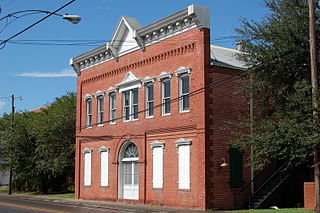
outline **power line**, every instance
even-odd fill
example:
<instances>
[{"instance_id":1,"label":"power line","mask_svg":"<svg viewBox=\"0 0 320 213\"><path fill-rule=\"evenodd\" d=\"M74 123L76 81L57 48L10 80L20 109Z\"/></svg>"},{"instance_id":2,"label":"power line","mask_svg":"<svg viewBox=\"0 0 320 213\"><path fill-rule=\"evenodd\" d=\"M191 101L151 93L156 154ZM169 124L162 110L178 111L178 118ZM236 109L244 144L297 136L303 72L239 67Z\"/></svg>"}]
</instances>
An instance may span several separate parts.
<instances>
[{"instance_id":1,"label":"power line","mask_svg":"<svg viewBox=\"0 0 320 213\"><path fill-rule=\"evenodd\" d=\"M69 5L75 1L77 0L71 0L71 1L62 6L49 14L36 22L32 24L26 28L15 34L7 39L6 39L1 42L0 43L0 50L4 48L6 43L10 40L14 38L31 28L43 21L49 17L53 15L62 9ZM1 45L2 45L4 46L1 47Z\"/></svg>"}]
</instances>

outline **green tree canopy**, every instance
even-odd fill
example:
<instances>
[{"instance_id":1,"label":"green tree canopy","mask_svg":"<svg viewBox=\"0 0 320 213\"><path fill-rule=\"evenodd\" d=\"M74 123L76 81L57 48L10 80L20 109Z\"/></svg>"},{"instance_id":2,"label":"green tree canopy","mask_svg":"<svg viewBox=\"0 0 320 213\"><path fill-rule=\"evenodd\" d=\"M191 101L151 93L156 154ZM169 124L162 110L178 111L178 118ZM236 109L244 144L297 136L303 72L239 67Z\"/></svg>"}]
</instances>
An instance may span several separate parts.
<instances>
[{"instance_id":1,"label":"green tree canopy","mask_svg":"<svg viewBox=\"0 0 320 213\"><path fill-rule=\"evenodd\" d=\"M30 190L38 190L42 192L47 192L48 190L57 191L64 190L67 183L67 177L73 177L74 173L75 128L75 112L76 98L74 93L70 93L57 99L51 104L41 109L41 112L31 112L15 113L14 128L11 128L11 115L6 115L0 119L0 140L4 149L3 155L12 167L14 174L15 185L22 190L26 187Z\"/></svg>"},{"instance_id":2,"label":"green tree canopy","mask_svg":"<svg viewBox=\"0 0 320 213\"><path fill-rule=\"evenodd\" d=\"M239 33L239 42L243 49L244 54L239 54L239 58L248 66L248 74L252 77L247 80L245 88L245 92L253 94L255 106L255 115L253 133L249 134L249 124L243 121L244 129L236 143L237 145L245 150L252 146L254 150L253 163L257 168L261 168L270 162L277 160L282 160L289 163L289 167L312 161L310 161L314 149L319 146L320 139L317 127L313 125L312 116L310 72L309 31L309 23L308 0L265 0L265 5L269 8L269 12L261 21L254 21L242 20L242 26L235 30ZM317 25L319 20L317 10Z\"/></svg>"}]
</instances>

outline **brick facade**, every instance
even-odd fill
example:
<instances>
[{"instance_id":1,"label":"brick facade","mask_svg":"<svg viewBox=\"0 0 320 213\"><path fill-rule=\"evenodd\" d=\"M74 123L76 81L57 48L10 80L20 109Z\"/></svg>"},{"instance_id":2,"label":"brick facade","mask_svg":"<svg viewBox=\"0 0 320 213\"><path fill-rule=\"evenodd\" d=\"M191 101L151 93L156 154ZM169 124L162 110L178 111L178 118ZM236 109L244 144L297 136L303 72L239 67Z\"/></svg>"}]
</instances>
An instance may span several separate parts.
<instances>
[{"instance_id":1,"label":"brick facade","mask_svg":"<svg viewBox=\"0 0 320 213\"><path fill-rule=\"evenodd\" d=\"M77 90L77 114L75 188L75 195L77 199L109 200L123 202L134 202L196 209L221 208L234 208L233 194L241 189L231 189L229 182L229 167L218 168L223 158L229 166L228 142L232 137L230 130L222 129L226 121L235 119L241 114L248 115L248 104L246 99L240 95L235 93L239 86L239 82L233 81L213 89L201 90L207 85L225 78L239 70L219 67L210 64L210 29L202 27L198 27L181 33L147 46L142 50L136 50L112 60L107 61L88 68L78 73ZM144 86L138 89L138 104L139 110L138 119L125 122L119 119L113 124L106 122L102 125L97 125L97 99L93 97L92 116L92 127L86 129L86 102L83 97L87 94L94 94L98 91L105 91L110 87L114 87L122 81L129 71L141 80L147 76L154 78L154 106L161 104L161 82L155 78L163 72L172 73L171 86L171 115L162 116L161 107L154 108L154 116L146 119L145 108L145 90ZM120 150L126 141L131 141L137 146L139 155L138 166L138 177L139 195L137 200L124 199L120 196L122 188L119 177L121 173L120 169ZM175 142L182 138L192 141L190 148L190 190L178 189L178 148ZM179 101L174 101L179 95L179 78L174 74L181 67L192 68L189 77L190 91L203 91L190 96L190 110L183 113L179 111ZM152 149L150 144L155 141L163 142L163 189L153 189ZM109 186L100 186L100 154L99 149L103 146L109 148L108 178ZM91 186L84 186L84 149L92 149L91 168ZM123 106L122 98L123 93L116 92L116 117L121 119ZM106 93L104 101L104 120L109 121L109 97ZM248 182L250 175L248 168L243 169L244 182Z\"/></svg>"}]
</instances>

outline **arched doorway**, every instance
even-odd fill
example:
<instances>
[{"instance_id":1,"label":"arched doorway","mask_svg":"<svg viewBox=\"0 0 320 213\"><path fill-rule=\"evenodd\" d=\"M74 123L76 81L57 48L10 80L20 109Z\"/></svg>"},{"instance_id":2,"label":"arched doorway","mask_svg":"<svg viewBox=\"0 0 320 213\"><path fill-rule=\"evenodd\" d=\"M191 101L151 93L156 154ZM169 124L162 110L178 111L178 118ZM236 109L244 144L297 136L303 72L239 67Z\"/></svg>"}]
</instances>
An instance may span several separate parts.
<instances>
[{"instance_id":1,"label":"arched doorway","mask_svg":"<svg viewBox=\"0 0 320 213\"><path fill-rule=\"evenodd\" d=\"M135 199L135 200L139 199L139 173L138 175L139 170L138 165L139 155L137 147L133 142L129 141L128 141L123 144L119 156L119 198L126 199Z\"/></svg>"}]
</instances>

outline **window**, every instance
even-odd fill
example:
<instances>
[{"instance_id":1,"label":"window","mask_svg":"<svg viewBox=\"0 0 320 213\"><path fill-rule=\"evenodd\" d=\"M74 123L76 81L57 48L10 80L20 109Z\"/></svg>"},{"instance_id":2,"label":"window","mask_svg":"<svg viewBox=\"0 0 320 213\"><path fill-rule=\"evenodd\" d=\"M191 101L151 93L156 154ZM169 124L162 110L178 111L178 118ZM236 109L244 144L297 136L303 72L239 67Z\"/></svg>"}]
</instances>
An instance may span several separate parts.
<instances>
[{"instance_id":1,"label":"window","mask_svg":"<svg viewBox=\"0 0 320 213\"><path fill-rule=\"evenodd\" d=\"M110 117L109 122L112 124L116 122L116 93L114 92L110 94L109 97L110 113Z\"/></svg>"},{"instance_id":2,"label":"window","mask_svg":"<svg viewBox=\"0 0 320 213\"><path fill-rule=\"evenodd\" d=\"M100 167L101 173L100 171L101 177L101 186L108 186L108 161L109 153L109 149L105 147L102 147L98 150L100 151L101 163L101 169Z\"/></svg>"},{"instance_id":3,"label":"window","mask_svg":"<svg viewBox=\"0 0 320 213\"><path fill-rule=\"evenodd\" d=\"M179 139L179 140L175 142L178 148L178 181L179 189L184 189L189 190L190 188L190 149L191 141L190 141L183 139Z\"/></svg>"},{"instance_id":4,"label":"window","mask_svg":"<svg viewBox=\"0 0 320 213\"><path fill-rule=\"evenodd\" d=\"M86 186L90 186L91 184L91 150L89 149L85 149L84 152L84 185Z\"/></svg>"},{"instance_id":5,"label":"window","mask_svg":"<svg viewBox=\"0 0 320 213\"><path fill-rule=\"evenodd\" d=\"M100 96L97 96L97 122L99 124L103 124L104 118L104 96L102 95L98 95Z\"/></svg>"},{"instance_id":6,"label":"window","mask_svg":"<svg viewBox=\"0 0 320 213\"><path fill-rule=\"evenodd\" d=\"M165 115L171 114L170 113L170 79L166 79L168 80L163 80L162 83L162 114Z\"/></svg>"},{"instance_id":7,"label":"window","mask_svg":"<svg viewBox=\"0 0 320 213\"><path fill-rule=\"evenodd\" d=\"M243 185L243 154L240 149L234 148L230 148L229 152L230 162L230 188L241 188Z\"/></svg>"},{"instance_id":8,"label":"window","mask_svg":"<svg viewBox=\"0 0 320 213\"><path fill-rule=\"evenodd\" d=\"M125 121L134 120L138 119L138 89L134 89L132 90L124 91L123 94L123 120Z\"/></svg>"},{"instance_id":9,"label":"window","mask_svg":"<svg viewBox=\"0 0 320 213\"><path fill-rule=\"evenodd\" d=\"M146 117L153 117L154 113L153 106L154 108L154 87L152 83L146 85Z\"/></svg>"},{"instance_id":10,"label":"window","mask_svg":"<svg viewBox=\"0 0 320 213\"><path fill-rule=\"evenodd\" d=\"M92 99L87 99L86 102L86 127L92 127Z\"/></svg>"},{"instance_id":11,"label":"window","mask_svg":"<svg viewBox=\"0 0 320 213\"><path fill-rule=\"evenodd\" d=\"M189 75L181 75L179 79L179 97L180 112L185 112L189 111Z\"/></svg>"},{"instance_id":12,"label":"window","mask_svg":"<svg viewBox=\"0 0 320 213\"><path fill-rule=\"evenodd\" d=\"M164 144L165 143L156 141L151 144L153 157L153 178L152 182L153 184L153 188L163 189L163 154Z\"/></svg>"}]
</instances>

